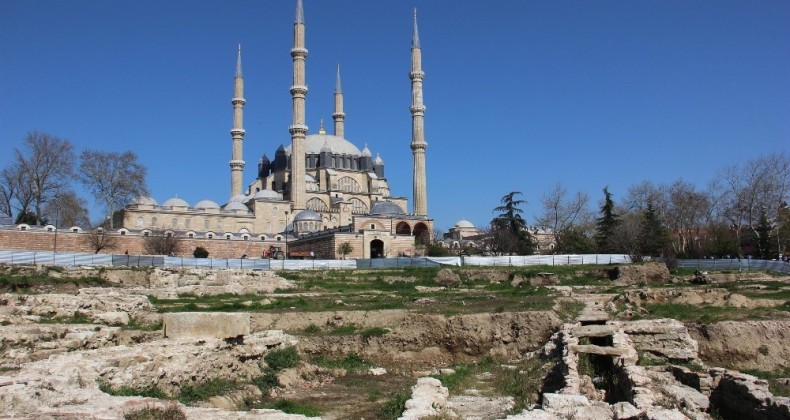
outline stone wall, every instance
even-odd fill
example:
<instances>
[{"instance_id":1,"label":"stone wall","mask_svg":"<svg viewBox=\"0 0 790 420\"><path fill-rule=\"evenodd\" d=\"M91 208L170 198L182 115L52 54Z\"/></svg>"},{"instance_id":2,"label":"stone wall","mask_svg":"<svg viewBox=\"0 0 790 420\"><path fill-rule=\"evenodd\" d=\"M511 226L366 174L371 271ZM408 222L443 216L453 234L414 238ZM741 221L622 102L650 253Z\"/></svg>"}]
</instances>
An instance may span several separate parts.
<instances>
[{"instance_id":1,"label":"stone wall","mask_svg":"<svg viewBox=\"0 0 790 420\"><path fill-rule=\"evenodd\" d=\"M268 240L264 241L253 239L245 240L238 238L229 240L222 238L207 239L187 238L181 238L180 250L175 254L178 256L191 257L195 248L201 246L209 250L209 257L216 258L239 258L245 254L251 258L261 258L263 251L274 245L283 247L284 241ZM12 230L0 230L0 249L13 250L40 251L52 251L54 244L54 233L42 230L30 230L26 231ZM88 234L60 230L57 235L57 251L62 252L70 252L93 253L94 251L88 241ZM130 233L126 235L116 235L117 244L114 248L102 250L101 253L122 254L126 252L131 255L145 255L144 237Z\"/></svg>"}]
</instances>

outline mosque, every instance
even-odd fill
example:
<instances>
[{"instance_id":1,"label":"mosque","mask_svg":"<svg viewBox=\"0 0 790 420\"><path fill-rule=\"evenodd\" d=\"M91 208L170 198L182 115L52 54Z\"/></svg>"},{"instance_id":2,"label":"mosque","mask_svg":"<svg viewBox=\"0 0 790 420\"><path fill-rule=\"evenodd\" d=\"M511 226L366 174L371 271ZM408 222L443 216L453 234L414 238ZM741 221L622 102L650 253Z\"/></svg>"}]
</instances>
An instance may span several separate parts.
<instances>
[{"instance_id":1,"label":"mosque","mask_svg":"<svg viewBox=\"0 0 790 420\"><path fill-rule=\"evenodd\" d=\"M321 258L336 258L338 244L348 242L355 251L349 256L367 258L413 255L418 252L416 245L430 242L433 223L427 214L425 151L427 147L424 130L423 77L420 42L415 11L411 47L411 105L412 133L410 146L413 158L413 209L408 213L408 199L392 195L385 173L384 160L378 154L374 158L366 143L362 150L344 137L345 119L340 71L338 65L334 96L333 133L327 133L322 122L317 133L309 133L305 120L305 106L307 94L305 24L302 0L297 0L294 27L294 43L291 53L293 64L293 83L290 89L292 100L292 122L288 128L292 144L277 148L271 160L265 153L258 161L256 178L244 189L242 180L245 163L243 155L244 138L243 117L245 103L241 51L239 46L234 83L233 126L231 130L230 199L223 205L207 199L191 205L176 196L160 204L150 197L140 197L123 210L123 227L146 235L153 230L162 230L192 239L278 242L285 239L290 250L310 252Z\"/></svg>"}]
</instances>

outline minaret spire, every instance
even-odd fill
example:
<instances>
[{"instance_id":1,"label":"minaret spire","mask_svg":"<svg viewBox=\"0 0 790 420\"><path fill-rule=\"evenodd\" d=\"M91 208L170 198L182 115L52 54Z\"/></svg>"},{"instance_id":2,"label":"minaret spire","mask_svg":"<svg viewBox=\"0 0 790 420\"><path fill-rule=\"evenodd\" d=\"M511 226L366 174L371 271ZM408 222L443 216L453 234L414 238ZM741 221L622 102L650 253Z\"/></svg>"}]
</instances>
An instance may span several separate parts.
<instances>
[{"instance_id":1,"label":"minaret spire","mask_svg":"<svg viewBox=\"0 0 790 420\"><path fill-rule=\"evenodd\" d=\"M336 86L334 95L335 109L333 116L334 122L334 135L341 138L344 138L344 122L345 118L342 89L340 73L340 66L338 63L337 67Z\"/></svg>"},{"instance_id":2,"label":"minaret spire","mask_svg":"<svg viewBox=\"0 0 790 420\"><path fill-rule=\"evenodd\" d=\"M308 52L305 46L305 27L302 0L297 0L296 11L296 17L294 25L294 45L290 52L293 59L293 81L290 91L292 98L292 123L289 129L292 141L291 156L290 189L290 200L294 210L300 210L305 208L306 198L306 184L305 175L306 171L305 156L307 126L305 120L305 106L307 90L305 78L305 63Z\"/></svg>"},{"instance_id":3,"label":"minaret spire","mask_svg":"<svg viewBox=\"0 0 790 420\"><path fill-rule=\"evenodd\" d=\"M414 22L411 52L411 70L410 75L412 91L412 102L410 108L412 116L412 140L410 145L413 156L413 211L416 215L427 216L427 201L425 155L427 146L424 133L424 119L425 107L423 103L423 81L424 75L421 64L421 50L418 32L416 7L414 13Z\"/></svg>"},{"instance_id":4,"label":"minaret spire","mask_svg":"<svg viewBox=\"0 0 790 420\"><path fill-rule=\"evenodd\" d=\"M243 128L243 110L246 102L244 98L241 55L241 47L239 43L237 57L236 73L234 79L234 95L231 102L234 108L233 121L233 128L231 129L232 141L232 159L229 163L231 171L231 197L242 194L243 170L245 164L242 153L243 139L245 132Z\"/></svg>"}]
</instances>

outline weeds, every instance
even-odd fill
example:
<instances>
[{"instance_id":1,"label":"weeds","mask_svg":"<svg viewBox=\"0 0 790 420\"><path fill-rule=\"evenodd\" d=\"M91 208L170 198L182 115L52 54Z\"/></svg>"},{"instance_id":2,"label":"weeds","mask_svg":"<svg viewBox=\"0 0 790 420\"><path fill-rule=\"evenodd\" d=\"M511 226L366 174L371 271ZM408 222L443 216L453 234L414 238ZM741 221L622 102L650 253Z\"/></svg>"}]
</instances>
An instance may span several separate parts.
<instances>
[{"instance_id":1,"label":"weeds","mask_svg":"<svg viewBox=\"0 0 790 420\"><path fill-rule=\"evenodd\" d=\"M374 365L372 363L362 358L355 353L350 353L339 359L334 359L319 355L312 360L312 363L324 368L331 369L345 369L349 373L362 373Z\"/></svg>"},{"instance_id":2,"label":"weeds","mask_svg":"<svg viewBox=\"0 0 790 420\"><path fill-rule=\"evenodd\" d=\"M139 410L130 412L124 415L124 420L186 420L187 418L185 414L181 409L181 408L174 404L170 404L165 407L148 406Z\"/></svg>"},{"instance_id":3,"label":"weeds","mask_svg":"<svg viewBox=\"0 0 790 420\"><path fill-rule=\"evenodd\" d=\"M377 337L385 335L391 331L389 329L378 327L371 327L373 328L368 328L360 332L361 338L368 339L372 337Z\"/></svg>"},{"instance_id":4,"label":"weeds","mask_svg":"<svg viewBox=\"0 0 790 420\"><path fill-rule=\"evenodd\" d=\"M393 395L390 399L385 402L380 411L379 418L386 420L394 420L399 418L405 409L405 405L410 397L409 393L404 390Z\"/></svg>"},{"instance_id":5,"label":"weeds","mask_svg":"<svg viewBox=\"0 0 790 420\"><path fill-rule=\"evenodd\" d=\"M276 372L284 369L296 367L298 364L300 359L295 347L290 346L281 349L270 351L264 358L264 360L271 369Z\"/></svg>"},{"instance_id":6,"label":"weeds","mask_svg":"<svg viewBox=\"0 0 790 420\"><path fill-rule=\"evenodd\" d=\"M269 408L279 410L289 414L300 414L309 417L317 417L321 415L320 411L316 408L310 405L285 399L280 399L272 403L266 405L262 408Z\"/></svg>"},{"instance_id":7,"label":"weeds","mask_svg":"<svg viewBox=\"0 0 790 420\"><path fill-rule=\"evenodd\" d=\"M179 394L178 399L183 404L188 405L200 401L204 401L214 396L222 395L239 388L239 384L235 382L221 379L214 379L206 382L192 385L187 385L182 387Z\"/></svg>"},{"instance_id":8,"label":"weeds","mask_svg":"<svg viewBox=\"0 0 790 420\"><path fill-rule=\"evenodd\" d=\"M115 396L137 396L160 399L171 399L162 390L154 386L139 389L128 387L113 388L110 384L100 380L98 383L99 390L107 394Z\"/></svg>"}]
</instances>

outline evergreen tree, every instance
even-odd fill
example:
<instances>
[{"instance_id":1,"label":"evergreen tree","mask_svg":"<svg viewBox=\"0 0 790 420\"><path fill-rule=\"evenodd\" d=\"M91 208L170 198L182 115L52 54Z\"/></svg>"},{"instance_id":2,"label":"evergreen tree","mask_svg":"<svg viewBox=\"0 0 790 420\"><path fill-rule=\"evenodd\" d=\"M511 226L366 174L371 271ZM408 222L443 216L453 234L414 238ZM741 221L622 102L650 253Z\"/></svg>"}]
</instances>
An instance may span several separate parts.
<instances>
[{"instance_id":1,"label":"evergreen tree","mask_svg":"<svg viewBox=\"0 0 790 420\"><path fill-rule=\"evenodd\" d=\"M524 211L519 207L527 201L514 198L522 192L514 191L502 196L501 203L502 205L495 208L493 212L500 212L491 222L491 245L494 251L499 253L506 254L528 255L533 253L534 245L531 237L528 231L526 222L521 215Z\"/></svg>"},{"instance_id":2,"label":"evergreen tree","mask_svg":"<svg viewBox=\"0 0 790 420\"><path fill-rule=\"evenodd\" d=\"M614 211L614 203L612 199L612 195L608 190L608 186L603 189L605 197L604 203L601 207L600 212L601 216L596 219L596 230L594 238L599 253L615 253L619 251L613 241L616 230L620 222L619 217Z\"/></svg>"},{"instance_id":3,"label":"evergreen tree","mask_svg":"<svg viewBox=\"0 0 790 420\"><path fill-rule=\"evenodd\" d=\"M662 255L663 251L667 248L670 242L670 238L669 233L654 205L652 201L648 201L643 216L640 235L641 249L642 255L647 256L655 256Z\"/></svg>"},{"instance_id":4,"label":"evergreen tree","mask_svg":"<svg viewBox=\"0 0 790 420\"><path fill-rule=\"evenodd\" d=\"M770 259L773 254L773 246L775 243L775 238L772 234L774 226L768 219L765 211L761 211L758 224L755 228L755 230L757 237L757 258L764 259Z\"/></svg>"}]
</instances>

